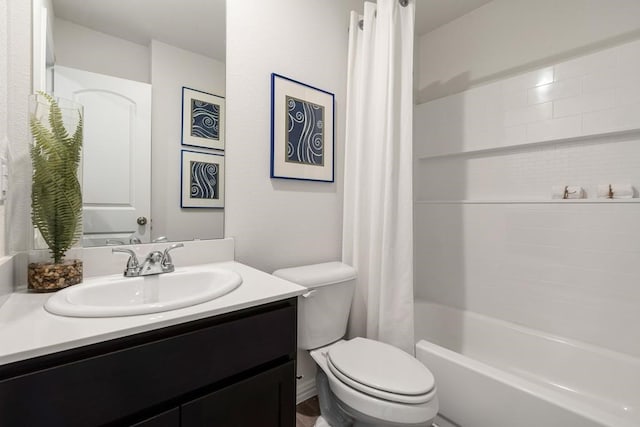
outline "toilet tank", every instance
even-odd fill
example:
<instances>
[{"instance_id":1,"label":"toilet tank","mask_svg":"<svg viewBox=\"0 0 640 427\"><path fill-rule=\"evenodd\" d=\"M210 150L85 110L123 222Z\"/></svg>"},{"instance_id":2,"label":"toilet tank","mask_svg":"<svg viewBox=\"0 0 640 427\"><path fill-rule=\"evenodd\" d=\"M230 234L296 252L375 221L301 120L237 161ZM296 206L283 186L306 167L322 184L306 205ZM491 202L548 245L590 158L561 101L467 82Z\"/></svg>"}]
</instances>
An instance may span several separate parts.
<instances>
[{"instance_id":1,"label":"toilet tank","mask_svg":"<svg viewBox=\"0 0 640 427\"><path fill-rule=\"evenodd\" d=\"M273 275L308 288L308 292L298 298L298 348L305 349L313 349L329 344L342 338L346 332L348 318L355 286L356 272L354 268L340 262L329 262L325 263L277 270Z\"/></svg>"}]
</instances>

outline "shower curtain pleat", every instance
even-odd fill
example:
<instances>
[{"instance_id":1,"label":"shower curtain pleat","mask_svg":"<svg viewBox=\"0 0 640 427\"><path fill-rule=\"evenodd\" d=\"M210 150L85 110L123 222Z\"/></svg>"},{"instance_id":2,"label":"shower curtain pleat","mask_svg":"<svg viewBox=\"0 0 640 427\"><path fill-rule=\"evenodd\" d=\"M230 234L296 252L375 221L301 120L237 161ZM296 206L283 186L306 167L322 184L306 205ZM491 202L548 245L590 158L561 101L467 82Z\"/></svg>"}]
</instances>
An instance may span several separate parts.
<instances>
[{"instance_id":1,"label":"shower curtain pleat","mask_svg":"<svg viewBox=\"0 0 640 427\"><path fill-rule=\"evenodd\" d=\"M357 268L358 276L349 326L349 336L364 336L392 344L413 354L413 206L412 187L413 47L415 6L413 0L405 7L401 7L396 0L378 0L378 5L365 1L362 31L358 26L360 18L354 11L351 15L348 66L343 233L343 261Z\"/></svg>"}]
</instances>

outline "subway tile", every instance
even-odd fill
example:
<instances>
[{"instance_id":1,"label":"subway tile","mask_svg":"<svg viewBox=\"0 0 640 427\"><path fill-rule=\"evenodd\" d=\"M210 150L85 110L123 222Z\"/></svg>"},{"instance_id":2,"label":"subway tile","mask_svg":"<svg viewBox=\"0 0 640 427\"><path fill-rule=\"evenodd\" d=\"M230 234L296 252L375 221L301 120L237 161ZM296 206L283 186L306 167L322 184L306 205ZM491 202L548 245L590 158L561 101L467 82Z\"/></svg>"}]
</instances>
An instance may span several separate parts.
<instances>
[{"instance_id":1,"label":"subway tile","mask_svg":"<svg viewBox=\"0 0 640 427\"><path fill-rule=\"evenodd\" d=\"M514 109L524 107L528 105L527 98L527 89L523 87L519 88L515 88L512 90L503 89L502 94L502 102L505 109Z\"/></svg>"},{"instance_id":2,"label":"subway tile","mask_svg":"<svg viewBox=\"0 0 640 427\"><path fill-rule=\"evenodd\" d=\"M586 93L580 96L568 98L560 99L553 102L553 117L556 118L579 114L587 112L597 111L612 108L619 105L617 90L607 90L591 93Z\"/></svg>"},{"instance_id":3,"label":"subway tile","mask_svg":"<svg viewBox=\"0 0 640 427\"><path fill-rule=\"evenodd\" d=\"M597 72L608 68L617 66L619 52L615 49L607 49L596 53L580 57L558 64L554 66L554 81L560 81L568 78L575 77Z\"/></svg>"},{"instance_id":4,"label":"subway tile","mask_svg":"<svg viewBox=\"0 0 640 427\"><path fill-rule=\"evenodd\" d=\"M594 112L583 114L583 135L591 135L636 129L640 128L640 103L631 105Z\"/></svg>"},{"instance_id":5,"label":"subway tile","mask_svg":"<svg viewBox=\"0 0 640 427\"><path fill-rule=\"evenodd\" d=\"M554 81L554 67L547 67L529 72L513 77L506 79L501 82L502 89L504 93L522 90L526 91L527 89L542 85L548 84Z\"/></svg>"},{"instance_id":6,"label":"subway tile","mask_svg":"<svg viewBox=\"0 0 640 427\"><path fill-rule=\"evenodd\" d=\"M582 87L583 93L590 93L614 88L620 84L620 73L618 67L607 67L594 71L590 71L583 76Z\"/></svg>"},{"instance_id":7,"label":"subway tile","mask_svg":"<svg viewBox=\"0 0 640 427\"><path fill-rule=\"evenodd\" d=\"M543 120L550 119L552 116L552 102L545 103L519 108L505 111L504 122L504 126L507 127L530 123Z\"/></svg>"},{"instance_id":8,"label":"subway tile","mask_svg":"<svg viewBox=\"0 0 640 427\"><path fill-rule=\"evenodd\" d=\"M505 146L518 145L526 143L526 125L518 125L516 126L502 127L498 138L498 142L500 146Z\"/></svg>"},{"instance_id":9,"label":"subway tile","mask_svg":"<svg viewBox=\"0 0 640 427\"><path fill-rule=\"evenodd\" d=\"M626 69L635 71L640 73L640 40L638 40L633 42L622 45L618 47L618 66L622 69Z\"/></svg>"},{"instance_id":10,"label":"subway tile","mask_svg":"<svg viewBox=\"0 0 640 427\"><path fill-rule=\"evenodd\" d=\"M526 138L527 142L549 141L550 140L576 137L581 135L582 118L580 115L572 116L546 120L535 123L527 124L527 133Z\"/></svg>"},{"instance_id":11,"label":"subway tile","mask_svg":"<svg viewBox=\"0 0 640 427\"><path fill-rule=\"evenodd\" d=\"M632 81L621 85L615 89L615 99L616 105L621 106L631 105L640 103L640 74L637 81Z\"/></svg>"},{"instance_id":12,"label":"subway tile","mask_svg":"<svg viewBox=\"0 0 640 427\"><path fill-rule=\"evenodd\" d=\"M527 96L528 100L528 104L537 104L564 98L579 96L581 92L581 82L579 78L572 78L544 85L543 85L528 89Z\"/></svg>"}]
</instances>

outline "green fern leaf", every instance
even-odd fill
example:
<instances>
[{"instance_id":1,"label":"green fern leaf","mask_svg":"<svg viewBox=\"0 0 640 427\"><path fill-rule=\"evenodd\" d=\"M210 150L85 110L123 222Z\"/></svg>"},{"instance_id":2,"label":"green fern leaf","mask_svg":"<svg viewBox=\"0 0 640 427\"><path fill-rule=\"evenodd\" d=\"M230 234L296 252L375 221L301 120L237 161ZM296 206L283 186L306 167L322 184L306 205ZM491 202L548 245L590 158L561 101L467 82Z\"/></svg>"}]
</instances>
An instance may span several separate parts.
<instances>
[{"instance_id":1,"label":"green fern leaf","mask_svg":"<svg viewBox=\"0 0 640 427\"><path fill-rule=\"evenodd\" d=\"M56 263L62 262L65 254L80 238L82 234L81 220L82 216L82 196L77 174L82 146L83 120L81 112L79 112L78 123L72 135L65 129L62 112L56 100L50 95L40 92L49 104L48 127L32 114L30 124L34 142L31 148L31 156L33 168L32 183L32 222L37 227L46 243Z\"/></svg>"}]
</instances>

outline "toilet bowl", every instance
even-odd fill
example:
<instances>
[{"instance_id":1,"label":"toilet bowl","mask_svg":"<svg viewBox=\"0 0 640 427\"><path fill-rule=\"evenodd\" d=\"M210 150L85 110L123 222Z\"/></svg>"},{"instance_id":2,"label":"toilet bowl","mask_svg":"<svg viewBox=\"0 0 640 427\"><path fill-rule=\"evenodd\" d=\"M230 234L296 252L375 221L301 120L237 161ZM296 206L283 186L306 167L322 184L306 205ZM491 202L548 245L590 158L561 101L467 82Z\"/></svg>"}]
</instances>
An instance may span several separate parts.
<instances>
[{"instance_id":1,"label":"toilet bowl","mask_svg":"<svg viewBox=\"0 0 640 427\"><path fill-rule=\"evenodd\" d=\"M319 367L316 383L323 418L333 427L352 426L430 426L438 411L438 402L434 377L427 368L412 356L401 350L388 344L361 337L344 340L349 312L355 284L356 273L352 267L338 262L327 263L277 270L274 275L306 287L310 290L298 299L298 347L308 351Z\"/></svg>"},{"instance_id":2,"label":"toilet bowl","mask_svg":"<svg viewBox=\"0 0 640 427\"><path fill-rule=\"evenodd\" d=\"M363 338L355 338L348 341L341 340L328 346L310 351L310 354L327 378L329 387L338 407L352 418L356 425L396 426L428 426L438 412L438 400L433 376L422 364L406 353L390 345Z\"/></svg>"}]
</instances>

